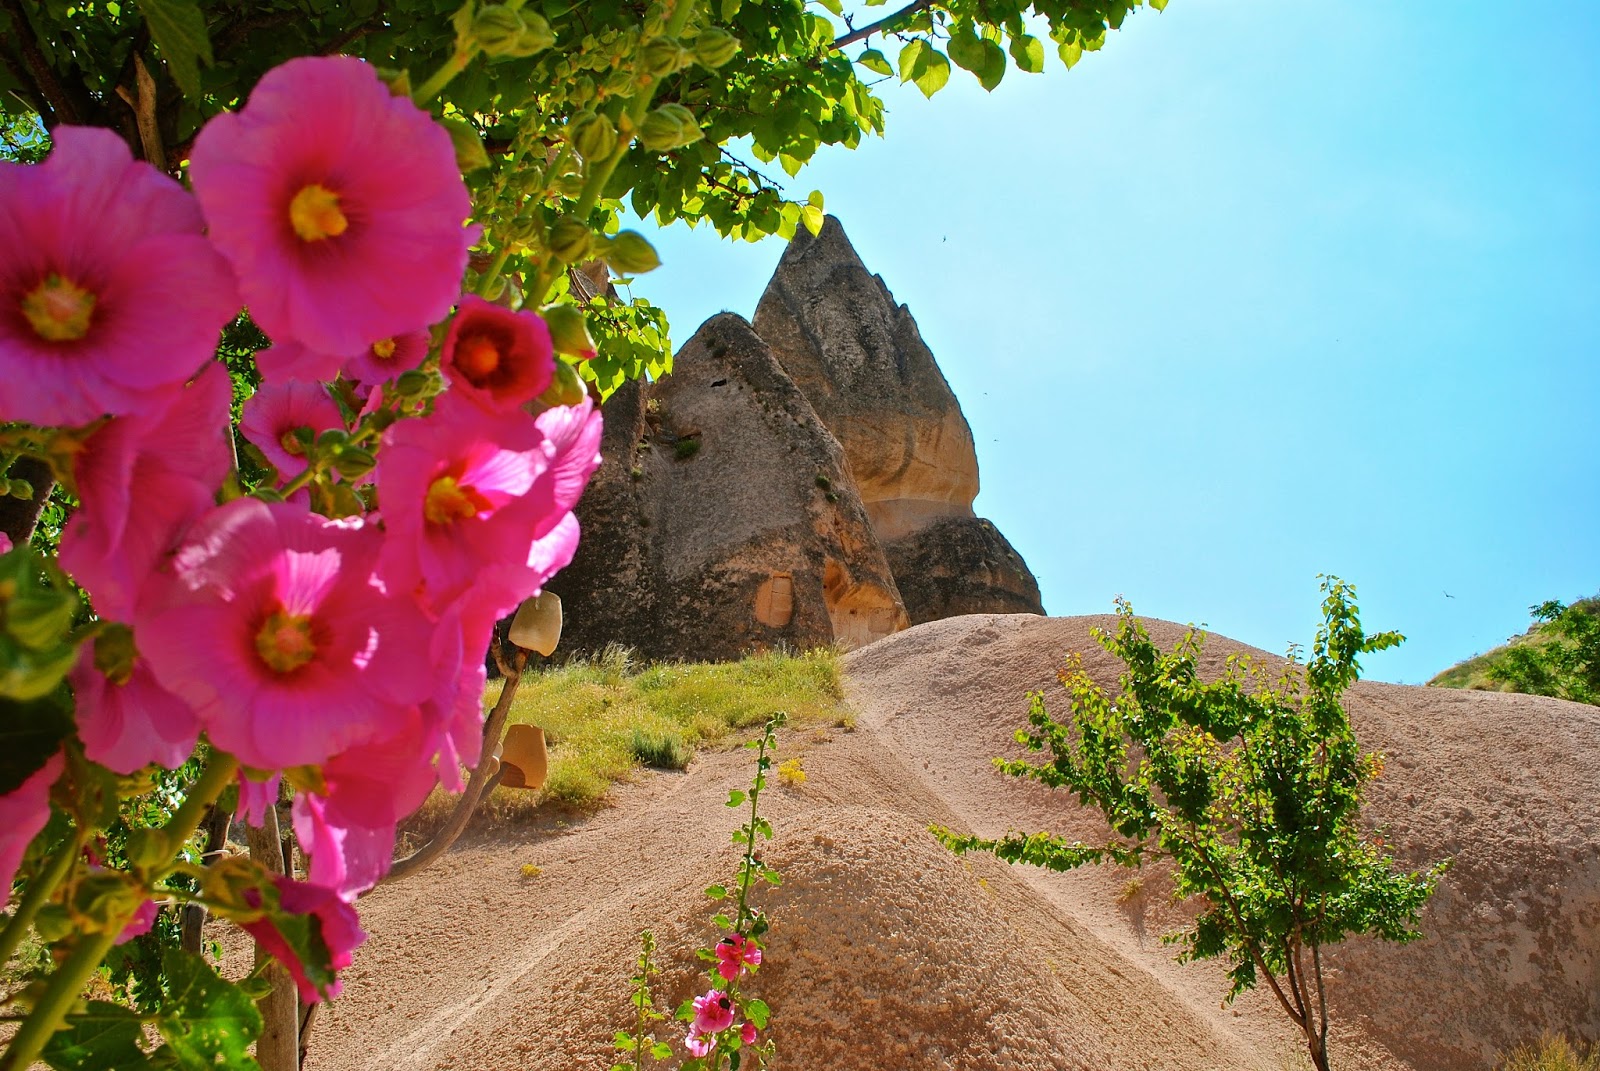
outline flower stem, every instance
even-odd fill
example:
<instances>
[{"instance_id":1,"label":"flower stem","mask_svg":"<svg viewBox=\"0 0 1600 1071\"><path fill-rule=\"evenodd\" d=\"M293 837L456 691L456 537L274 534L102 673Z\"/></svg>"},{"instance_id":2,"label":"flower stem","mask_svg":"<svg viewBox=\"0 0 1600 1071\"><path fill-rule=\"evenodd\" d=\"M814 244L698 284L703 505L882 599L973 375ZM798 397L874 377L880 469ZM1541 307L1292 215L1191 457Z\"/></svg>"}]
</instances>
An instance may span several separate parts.
<instances>
[{"instance_id":1,"label":"flower stem","mask_svg":"<svg viewBox=\"0 0 1600 1071\"><path fill-rule=\"evenodd\" d=\"M510 244L503 244L496 254L495 258L478 282L477 291L480 296L487 298L493 285L498 278L511 252Z\"/></svg>"},{"instance_id":2,"label":"flower stem","mask_svg":"<svg viewBox=\"0 0 1600 1071\"><path fill-rule=\"evenodd\" d=\"M413 91L412 100L420 106L426 105L443 90L448 83L467 66L476 54L477 48L474 43L458 48L438 70L420 86Z\"/></svg>"},{"instance_id":3,"label":"flower stem","mask_svg":"<svg viewBox=\"0 0 1600 1071\"><path fill-rule=\"evenodd\" d=\"M0 1061L0 1071L21 1071L32 1066L50 1039L60 1028L89 978L100 965L131 917L134 909L130 908L123 916L109 919L104 930L84 938L50 977L43 993L18 1031ZM231 782L239 763L233 756L213 750L206 770L164 830L175 848L195 833L209 806Z\"/></svg>"},{"instance_id":4,"label":"flower stem","mask_svg":"<svg viewBox=\"0 0 1600 1071\"><path fill-rule=\"evenodd\" d=\"M59 846L48 867L31 882L17 908L0 933L0 965L7 963L20 945L31 925L33 917L69 873L80 855L85 836L81 830L77 830Z\"/></svg>"}]
</instances>

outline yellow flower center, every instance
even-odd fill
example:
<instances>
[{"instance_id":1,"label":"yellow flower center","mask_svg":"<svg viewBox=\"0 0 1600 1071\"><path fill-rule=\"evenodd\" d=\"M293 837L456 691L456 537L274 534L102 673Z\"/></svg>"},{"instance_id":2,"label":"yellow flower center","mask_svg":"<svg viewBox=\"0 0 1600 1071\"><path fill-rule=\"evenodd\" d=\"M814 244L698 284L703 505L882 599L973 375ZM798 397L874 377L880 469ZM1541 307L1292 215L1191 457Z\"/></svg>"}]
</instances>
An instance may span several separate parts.
<instances>
[{"instance_id":1,"label":"yellow flower center","mask_svg":"<svg viewBox=\"0 0 1600 1071\"><path fill-rule=\"evenodd\" d=\"M299 428L293 428L284 432L279 439L280 446L291 456L300 457L306 455L306 445L294 434Z\"/></svg>"},{"instance_id":2,"label":"yellow flower center","mask_svg":"<svg viewBox=\"0 0 1600 1071\"><path fill-rule=\"evenodd\" d=\"M428 523L438 525L450 524L457 520L475 517L479 513L490 508L492 504L471 485L463 486L453 476L443 476L434 480L430 486L425 500L424 513Z\"/></svg>"},{"instance_id":3,"label":"yellow flower center","mask_svg":"<svg viewBox=\"0 0 1600 1071\"><path fill-rule=\"evenodd\" d=\"M53 342L73 341L83 338L88 332L96 302L94 294L57 274L52 273L22 300L22 312L35 331L42 339Z\"/></svg>"},{"instance_id":4,"label":"yellow flower center","mask_svg":"<svg viewBox=\"0 0 1600 1071\"><path fill-rule=\"evenodd\" d=\"M312 183L302 188L295 196L289 206L290 221L297 235L307 243L339 236L347 230L349 223L340 206L339 194L319 184Z\"/></svg>"},{"instance_id":5,"label":"yellow flower center","mask_svg":"<svg viewBox=\"0 0 1600 1071\"><path fill-rule=\"evenodd\" d=\"M396 349L396 343L393 337L379 341L372 344L372 355L381 360L389 360L394 356Z\"/></svg>"},{"instance_id":6,"label":"yellow flower center","mask_svg":"<svg viewBox=\"0 0 1600 1071\"><path fill-rule=\"evenodd\" d=\"M498 369L502 361L502 355L499 347L494 340L480 335L475 335L460 340L455 348L454 363L471 383L482 384Z\"/></svg>"},{"instance_id":7,"label":"yellow flower center","mask_svg":"<svg viewBox=\"0 0 1600 1071\"><path fill-rule=\"evenodd\" d=\"M307 616L290 614L280 608L265 619L255 638L256 650L263 663L279 674L288 674L312 661L316 655L311 619Z\"/></svg>"}]
</instances>

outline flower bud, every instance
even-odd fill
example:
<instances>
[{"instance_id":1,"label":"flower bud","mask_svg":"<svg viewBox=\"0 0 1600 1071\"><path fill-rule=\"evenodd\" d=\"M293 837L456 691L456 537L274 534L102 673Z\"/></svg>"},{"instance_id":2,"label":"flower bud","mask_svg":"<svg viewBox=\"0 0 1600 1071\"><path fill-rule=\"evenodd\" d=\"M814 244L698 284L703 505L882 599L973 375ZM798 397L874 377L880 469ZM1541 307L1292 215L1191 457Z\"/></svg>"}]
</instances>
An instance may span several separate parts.
<instances>
[{"instance_id":1,"label":"flower bud","mask_svg":"<svg viewBox=\"0 0 1600 1071\"><path fill-rule=\"evenodd\" d=\"M660 266L659 257L652 245L636 231L622 231L609 242L604 254L604 259L609 266L620 274L635 275L651 271Z\"/></svg>"},{"instance_id":2,"label":"flower bud","mask_svg":"<svg viewBox=\"0 0 1600 1071\"><path fill-rule=\"evenodd\" d=\"M162 830L151 828L138 827L129 831L127 838L125 852L127 859L134 867L150 869L162 866L170 862L173 854L171 845Z\"/></svg>"},{"instance_id":3,"label":"flower bud","mask_svg":"<svg viewBox=\"0 0 1600 1071\"><path fill-rule=\"evenodd\" d=\"M433 388L434 378L424 371L413 369L400 374L395 383L395 389L403 398L414 399L423 397L429 394Z\"/></svg>"},{"instance_id":4,"label":"flower bud","mask_svg":"<svg viewBox=\"0 0 1600 1071\"><path fill-rule=\"evenodd\" d=\"M585 360L593 358L596 354L596 345L588 330L585 316L576 306L569 304L558 304L547 307L540 313L550 331L553 345L557 352Z\"/></svg>"},{"instance_id":5,"label":"flower bud","mask_svg":"<svg viewBox=\"0 0 1600 1071\"><path fill-rule=\"evenodd\" d=\"M316 444L319 449L336 451L348 443L349 435L341 428L329 428L316 435Z\"/></svg>"},{"instance_id":6,"label":"flower bud","mask_svg":"<svg viewBox=\"0 0 1600 1071\"><path fill-rule=\"evenodd\" d=\"M505 4L490 4L479 9L471 24L471 37L486 54L492 56L511 55L526 28L523 18L515 11Z\"/></svg>"},{"instance_id":7,"label":"flower bud","mask_svg":"<svg viewBox=\"0 0 1600 1071\"><path fill-rule=\"evenodd\" d=\"M587 389L576 369L565 361L557 361L550 385L536 400L549 407L577 405L587 396Z\"/></svg>"},{"instance_id":8,"label":"flower bud","mask_svg":"<svg viewBox=\"0 0 1600 1071\"><path fill-rule=\"evenodd\" d=\"M521 57L529 56L551 47L555 41L555 35L549 23L542 15L529 11L523 11L521 15L524 25L524 30L519 36L510 55Z\"/></svg>"},{"instance_id":9,"label":"flower bud","mask_svg":"<svg viewBox=\"0 0 1600 1071\"><path fill-rule=\"evenodd\" d=\"M358 480L372 471L376 463L376 458L370 451L357 447L349 447L339 452L333 464L336 471L348 480Z\"/></svg>"},{"instance_id":10,"label":"flower bud","mask_svg":"<svg viewBox=\"0 0 1600 1071\"><path fill-rule=\"evenodd\" d=\"M739 39L727 31L713 26L700 32L694 42L694 60L704 67L713 69L722 67L727 63L740 51L741 45Z\"/></svg>"},{"instance_id":11,"label":"flower bud","mask_svg":"<svg viewBox=\"0 0 1600 1071\"><path fill-rule=\"evenodd\" d=\"M656 79L668 76L687 64L692 57L675 38L658 38L647 43L638 54L639 67L645 73Z\"/></svg>"},{"instance_id":12,"label":"flower bud","mask_svg":"<svg viewBox=\"0 0 1600 1071\"><path fill-rule=\"evenodd\" d=\"M654 151L667 151L699 140L703 135L694 114L683 106L676 104L666 104L650 112L644 119L639 131L639 140L645 148Z\"/></svg>"},{"instance_id":13,"label":"flower bud","mask_svg":"<svg viewBox=\"0 0 1600 1071\"><path fill-rule=\"evenodd\" d=\"M34 489L30 482L24 479L12 478L8 480L8 493L11 497L23 500L30 500L34 494Z\"/></svg>"},{"instance_id":14,"label":"flower bud","mask_svg":"<svg viewBox=\"0 0 1600 1071\"><path fill-rule=\"evenodd\" d=\"M593 243L593 232L587 224L572 216L563 216L551 227L548 244L549 251L563 262L569 264L581 261L588 255Z\"/></svg>"},{"instance_id":15,"label":"flower bud","mask_svg":"<svg viewBox=\"0 0 1600 1071\"><path fill-rule=\"evenodd\" d=\"M610 156L618 141L616 128L607 117L592 111L584 111L575 116L567 127L567 136L574 149L584 161L602 160Z\"/></svg>"}]
</instances>

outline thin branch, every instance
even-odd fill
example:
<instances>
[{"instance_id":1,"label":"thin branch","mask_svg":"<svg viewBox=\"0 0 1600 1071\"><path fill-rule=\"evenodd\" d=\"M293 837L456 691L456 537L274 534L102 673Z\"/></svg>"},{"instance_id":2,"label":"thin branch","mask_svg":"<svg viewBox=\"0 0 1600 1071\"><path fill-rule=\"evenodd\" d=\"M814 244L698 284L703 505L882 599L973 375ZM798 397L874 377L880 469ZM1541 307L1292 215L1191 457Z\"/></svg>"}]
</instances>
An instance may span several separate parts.
<instances>
[{"instance_id":1,"label":"thin branch","mask_svg":"<svg viewBox=\"0 0 1600 1071\"><path fill-rule=\"evenodd\" d=\"M875 33L886 30L908 17L933 6L937 0L915 0L912 3L880 20L858 29L854 29L834 40L831 47L834 51L849 45L866 39Z\"/></svg>"},{"instance_id":2,"label":"thin branch","mask_svg":"<svg viewBox=\"0 0 1600 1071\"><path fill-rule=\"evenodd\" d=\"M76 103L69 96L39 48L33 29L19 0L0 0L0 5L10 16L17 35L17 44L30 75L30 81L49 107L51 115L46 127L52 127L61 123L79 123L85 120Z\"/></svg>"}]
</instances>

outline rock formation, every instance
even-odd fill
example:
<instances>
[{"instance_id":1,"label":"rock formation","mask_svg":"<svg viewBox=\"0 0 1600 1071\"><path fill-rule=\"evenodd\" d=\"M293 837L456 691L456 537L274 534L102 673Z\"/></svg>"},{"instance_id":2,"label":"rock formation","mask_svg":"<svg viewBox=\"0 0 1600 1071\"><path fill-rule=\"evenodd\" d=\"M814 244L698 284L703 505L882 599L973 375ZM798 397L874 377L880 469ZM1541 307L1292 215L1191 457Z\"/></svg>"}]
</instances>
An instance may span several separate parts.
<instances>
[{"instance_id":1,"label":"rock formation","mask_svg":"<svg viewBox=\"0 0 1600 1071\"><path fill-rule=\"evenodd\" d=\"M727 659L782 643L800 649L837 642L854 648L915 623L966 613L1043 613L1036 583L1021 558L991 523L972 514L979 474L970 429L911 316L864 266L831 216L818 238L802 232L789 247L758 308L756 327L731 313L712 318L675 355L673 372L655 383L628 383L605 403L604 461L577 508L584 535L575 561L549 585L564 600L566 621L561 651L568 656L595 652L615 642L651 659Z\"/></svg>"},{"instance_id":2,"label":"rock formation","mask_svg":"<svg viewBox=\"0 0 1600 1071\"><path fill-rule=\"evenodd\" d=\"M568 606L563 650L592 651L620 642L647 658L729 659L783 643L801 649L839 642L856 647L907 626L906 615L882 551L850 482L842 451L748 323L731 313L709 320L675 356L674 372L654 385L628 384L607 402L603 465L585 495L579 516L585 532L577 558L550 586Z\"/></svg>"},{"instance_id":3,"label":"rock formation","mask_svg":"<svg viewBox=\"0 0 1600 1071\"><path fill-rule=\"evenodd\" d=\"M907 307L897 304L882 279L867 270L836 219L829 216L817 237L800 230L788 248L756 309L754 326L844 450L863 504L890 561L912 624L975 612L1043 612L1037 584L1019 555L991 523L975 517L971 507L980 487L973 437L957 402Z\"/></svg>"}]
</instances>

